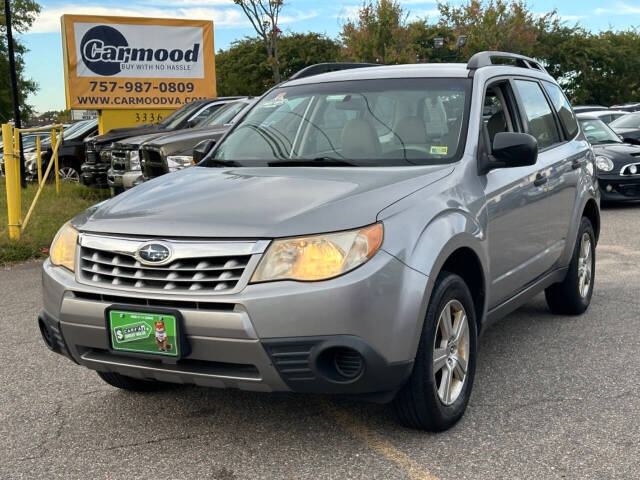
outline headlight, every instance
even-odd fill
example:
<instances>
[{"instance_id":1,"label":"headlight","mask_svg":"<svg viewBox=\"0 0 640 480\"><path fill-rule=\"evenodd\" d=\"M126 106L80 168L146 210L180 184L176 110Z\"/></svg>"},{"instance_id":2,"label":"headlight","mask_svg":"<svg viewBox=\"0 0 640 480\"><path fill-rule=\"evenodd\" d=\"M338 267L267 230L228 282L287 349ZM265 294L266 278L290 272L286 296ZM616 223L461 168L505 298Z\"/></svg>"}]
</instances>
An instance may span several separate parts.
<instances>
[{"instance_id":1,"label":"headlight","mask_svg":"<svg viewBox=\"0 0 640 480\"><path fill-rule=\"evenodd\" d=\"M596 156L596 165L597 169L604 172L608 172L614 169L614 165L612 161L612 160L607 157L601 156Z\"/></svg>"},{"instance_id":2,"label":"headlight","mask_svg":"<svg viewBox=\"0 0 640 480\"><path fill-rule=\"evenodd\" d=\"M129 169L132 171L137 171L141 170L141 165L140 163L139 152L136 150L129 152Z\"/></svg>"},{"instance_id":3,"label":"headlight","mask_svg":"<svg viewBox=\"0 0 640 480\"><path fill-rule=\"evenodd\" d=\"M71 226L70 222L66 222L57 233L51 245L50 252L50 257L52 264L65 267L71 271L75 271L75 256L78 237L78 232Z\"/></svg>"},{"instance_id":4,"label":"headlight","mask_svg":"<svg viewBox=\"0 0 640 480\"><path fill-rule=\"evenodd\" d=\"M111 159L111 151L109 150L102 150L99 155L101 162L108 163L110 163Z\"/></svg>"},{"instance_id":5,"label":"headlight","mask_svg":"<svg viewBox=\"0 0 640 480\"><path fill-rule=\"evenodd\" d=\"M383 226L380 222L362 229L304 237L276 240L271 243L252 278L252 283L277 280L319 281L335 277L354 269L363 264L375 254L381 246L383 237Z\"/></svg>"},{"instance_id":6,"label":"headlight","mask_svg":"<svg viewBox=\"0 0 640 480\"><path fill-rule=\"evenodd\" d=\"M194 165L193 156L181 155L177 155L173 156L167 156L167 164L171 172L183 169Z\"/></svg>"}]
</instances>

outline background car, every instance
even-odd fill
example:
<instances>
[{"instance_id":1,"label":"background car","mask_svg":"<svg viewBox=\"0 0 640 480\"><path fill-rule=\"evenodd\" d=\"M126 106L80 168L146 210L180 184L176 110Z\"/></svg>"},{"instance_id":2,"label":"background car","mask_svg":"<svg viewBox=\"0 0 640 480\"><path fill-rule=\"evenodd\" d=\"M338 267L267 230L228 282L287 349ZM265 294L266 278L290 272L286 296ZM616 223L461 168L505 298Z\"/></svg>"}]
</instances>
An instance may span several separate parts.
<instances>
[{"instance_id":1,"label":"background car","mask_svg":"<svg viewBox=\"0 0 640 480\"><path fill-rule=\"evenodd\" d=\"M582 112L584 113L588 113L593 116L598 118L606 124L608 124L617 119L628 114L631 113L627 111L607 109L609 110L602 110L590 112Z\"/></svg>"},{"instance_id":2,"label":"background car","mask_svg":"<svg viewBox=\"0 0 640 480\"><path fill-rule=\"evenodd\" d=\"M86 158L82 170L82 180L85 185L100 187L108 187L107 172L111 167L111 148L114 143L127 138L160 132L163 133L193 127L201 120L229 102L242 97L220 97L194 101L187 104L178 109L162 120L152 124L146 124L134 127L114 129L104 134L88 139L86 147Z\"/></svg>"},{"instance_id":3,"label":"background car","mask_svg":"<svg viewBox=\"0 0 640 480\"><path fill-rule=\"evenodd\" d=\"M609 125L614 132L622 137L623 140L628 143L640 144L640 112L635 112L619 118L611 122Z\"/></svg>"},{"instance_id":4,"label":"background car","mask_svg":"<svg viewBox=\"0 0 640 480\"><path fill-rule=\"evenodd\" d=\"M588 112L599 111L608 110L608 107L603 106L599 105L579 105L577 106L573 106L573 109L575 113L584 113Z\"/></svg>"},{"instance_id":5,"label":"background car","mask_svg":"<svg viewBox=\"0 0 640 480\"><path fill-rule=\"evenodd\" d=\"M613 109L626 111L631 112L633 112L640 111L640 103L638 102L630 102L632 103L628 103L616 105L613 105L609 108Z\"/></svg>"},{"instance_id":6,"label":"background car","mask_svg":"<svg viewBox=\"0 0 640 480\"><path fill-rule=\"evenodd\" d=\"M59 167L60 180L68 182L75 183L80 182L81 174L81 166L85 157L85 145L84 141L86 138L96 134L98 129L98 123L97 119L79 121L63 131L62 138L58 151ZM37 180L37 164L34 151L33 154L29 159L25 159L25 163L26 179L32 181ZM42 163L43 173L52 157L53 153L52 146L49 139L45 139L42 143Z\"/></svg>"},{"instance_id":7,"label":"background car","mask_svg":"<svg viewBox=\"0 0 640 480\"><path fill-rule=\"evenodd\" d=\"M200 143L207 140L212 140L211 146L225 134L228 130L243 114L245 109L256 101L252 97L232 102L200 122L197 128L186 131L182 131L156 138L146 143L141 147L140 152L144 178L147 180L191 166L195 163L193 153L194 148Z\"/></svg>"},{"instance_id":8,"label":"background car","mask_svg":"<svg viewBox=\"0 0 640 480\"><path fill-rule=\"evenodd\" d=\"M624 143L614 131L596 116L590 113L577 114L580 125L587 139L592 145L596 158L596 165L602 201L627 201L640 200L640 146Z\"/></svg>"}]
</instances>

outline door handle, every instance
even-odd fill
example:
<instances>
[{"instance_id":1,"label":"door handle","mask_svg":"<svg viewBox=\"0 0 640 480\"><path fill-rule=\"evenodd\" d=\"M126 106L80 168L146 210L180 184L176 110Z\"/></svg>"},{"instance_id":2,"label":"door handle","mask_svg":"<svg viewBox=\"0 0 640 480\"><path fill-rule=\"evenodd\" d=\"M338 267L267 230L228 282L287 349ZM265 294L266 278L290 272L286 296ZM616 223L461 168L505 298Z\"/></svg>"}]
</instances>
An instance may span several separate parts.
<instances>
[{"instance_id":1,"label":"door handle","mask_svg":"<svg viewBox=\"0 0 640 480\"><path fill-rule=\"evenodd\" d=\"M534 183L535 186L541 186L547 183L548 182L548 178L546 175L539 173L538 173L533 183Z\"/></svg>"}]
</instances>

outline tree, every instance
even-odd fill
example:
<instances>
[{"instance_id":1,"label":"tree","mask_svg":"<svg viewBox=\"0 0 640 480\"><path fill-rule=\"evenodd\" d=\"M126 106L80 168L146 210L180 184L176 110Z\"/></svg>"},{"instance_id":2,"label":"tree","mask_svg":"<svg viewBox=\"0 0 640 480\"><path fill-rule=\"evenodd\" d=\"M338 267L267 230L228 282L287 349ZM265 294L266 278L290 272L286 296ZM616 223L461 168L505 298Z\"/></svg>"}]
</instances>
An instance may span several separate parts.
<instances>
[{"instance_id":1,"label":"tree","mask_svg":"<svg viewBox=\"0 0 640 480\"><path fill-rule=\"evenodd\" d=\"M235 95L260 95L275 84L266 53L260 38L254 37L236 41L226 50L219 51L216 55L216 70L218 95L222 96ZM311 64L326 62L332 62L340 60L340 46L337 42L317 33L302 33L284 35L280 40L281 64L280 62L282 79L286 79L294 73Z\"/></svg>"},{"instance_id":2,"label":"tree","mask_svg":"<svg viewBox=\"0 0 640 480\"><path fill-rule=\"evenodd\" d=\"M395 0L370 0L362 5L355 19L349 20L343 25L340 38L344 46L343 55L346 59L354 61L386 64L415 62L412 50L408 44L407 16L399 2Z\"/></svg>"},{"instance_id":3,"label":"tree","mask_svg":"<svg viewBox=\"0 0 640 480\"><path fill-rule=\"evenodd\" d=\"M279 15L284 3L284 0L234 0L234 3L240 6L251 23L263 43L267 53L268 64L271 68L274 82L279 84L280 80L280 72L278 42L281 31L278 26Z\"/></svg>"},{"instance_id":4,"label":"tree","mask_svg":"<svg viewBox=\"0 0 640 480\"><path fill-rule=\"evenodd\" d=\"M13 118L13 112L7 42L6 17L4 7L4 2L0 2L0 122L6 122ZM37 90L37 85L32 80L24 78L24 64L23 55L27 49L14 37L14 46L19 100L22 107L21 112L22 119L26 121L32 113L32 108L25 103L27 96ZM40 11L40 6L33 0L11 0L12 30L17 33L24 33L30 28Z\"/></svg>"},{"instance_id":5,"label":"tree","mask_svg":"<svg viewBox=\"0 0 640 480\"><path fill-rule=\"evenodd\" d=\"M467 59L478 51L488 50L507 51L534 57L541 28L551 21L552 17L557 16L555 10L540 17L530 11L525 1L491 0L484 2L480 0L471 0L460 6L453 6L449 4L439 4L440 16L440 24L450 27L455 37L462 35L467 35L467 44L462 48L461 59Z\"/></svg>"}]
</instances>

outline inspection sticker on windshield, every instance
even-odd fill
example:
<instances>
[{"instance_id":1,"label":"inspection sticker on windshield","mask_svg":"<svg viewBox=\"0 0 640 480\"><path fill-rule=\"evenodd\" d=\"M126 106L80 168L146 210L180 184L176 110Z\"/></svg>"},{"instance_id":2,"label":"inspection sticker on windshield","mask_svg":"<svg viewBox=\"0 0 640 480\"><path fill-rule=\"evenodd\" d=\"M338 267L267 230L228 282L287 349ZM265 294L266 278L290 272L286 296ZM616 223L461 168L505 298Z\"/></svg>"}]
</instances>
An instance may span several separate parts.
<instances>
[{"instance_id":1,"label":"inspection sticker on windshield","mask_svg":"<svg viewBox=\"0 0 640 480\"><path fill-rule=\"evenodd\" d=\"M109 324L112 346L114 350L142 353L150 353L178 357L177 319L173 315L112 310L109 313Z\"/></svg>"},{"instance_id":2,"label":"inspection sticker on windshield","mask_svg":"<svg viewBox=\"0 0 640 480\"><path fill-rule=\"evenodd\" d=\"M430 149L430 154L435 155L447 155L448 150L448 146L431 146Z\"/></svg>"},{"instance_id":3,"label":"inspection sticker on windshield","mask_svg":"<svg viewBox=\"0 0 640 480\"><path fill-rule=\"evenodd\" d=\"M287 92L281 92L272 99L264 102L262 104L263 107L268 107L279 106L284 104L288 102L288 98L285 98Z\"/></svg>"}]
</instances>

